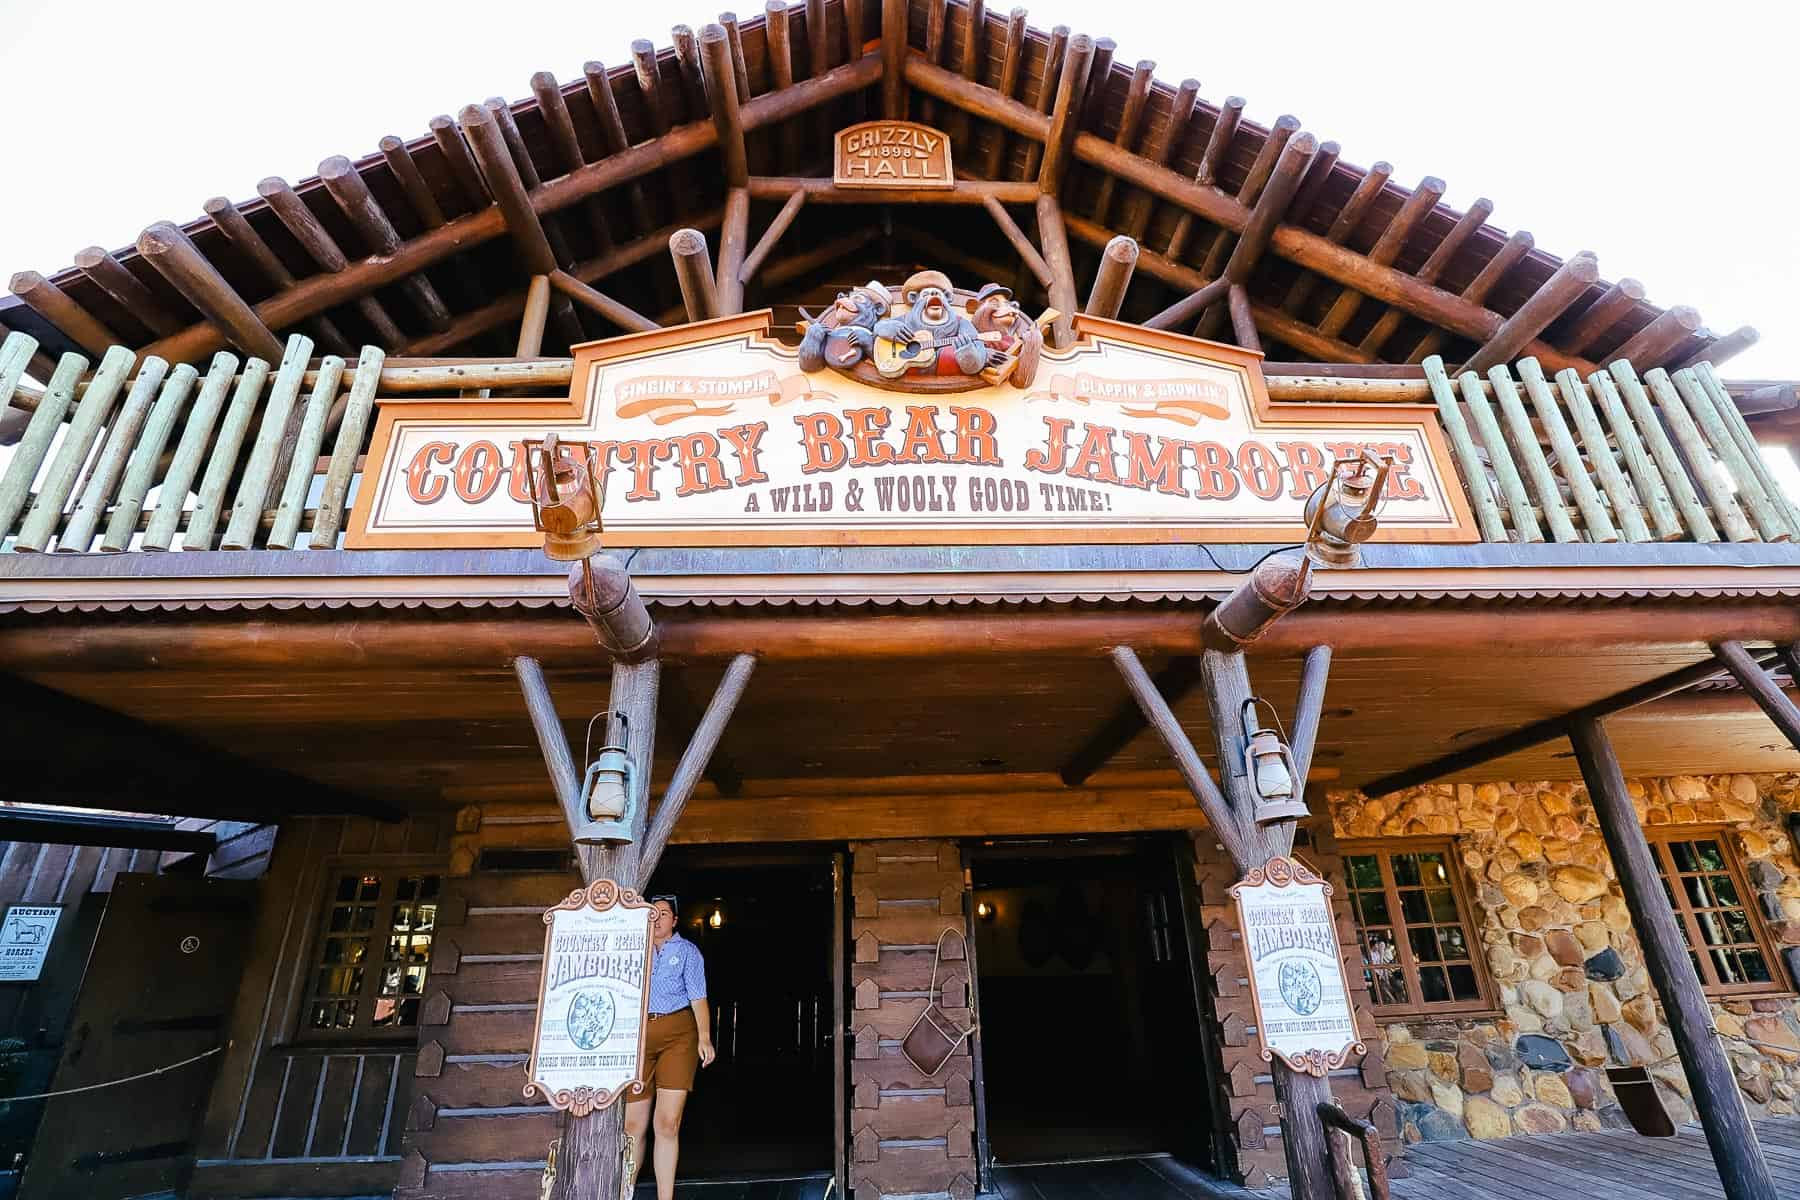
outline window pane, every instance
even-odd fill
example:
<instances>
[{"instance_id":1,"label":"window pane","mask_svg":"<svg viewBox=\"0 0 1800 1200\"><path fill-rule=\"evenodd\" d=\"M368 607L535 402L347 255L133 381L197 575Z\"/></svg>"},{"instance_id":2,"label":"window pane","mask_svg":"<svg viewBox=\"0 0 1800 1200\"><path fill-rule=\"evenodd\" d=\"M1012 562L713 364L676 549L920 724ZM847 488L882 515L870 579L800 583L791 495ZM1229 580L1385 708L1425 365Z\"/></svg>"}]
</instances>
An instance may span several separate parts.
<instances>
[{"instance_id":1,"label":"window pane","mask_svg":"<svg viewBox=\"0 0 1800 1200\"><path fill-rule=\"evenodd\" d=\"M1693 843L1687 842L1672 842L1668 844L1678 872L1691 872L1699 869L1699 864L1695 856Z\"/></svg>"},{"instance_id":2,"label":"window pane","mask_svg":"<svg viewBox=\"0 0 1800 1200\"><path fill-rule=\"evenodd\" d=\"M339 880L334 899L341 901L349 901L355 899L358 881L356 876L345 876Z\"/></svg>"},{"instance_id":3,"label":"window pane","mask_svg":"<svg viewBox=\"0 0 1800 1200\"><path fill-rule=\"evenodd\" d=\"M1448 968L1449 979L1454 998L1458 1001L1469 1001L1479 999L1479 990L1474 967L1464 965L1453 965Z\"/></svg>"},{"instance_id":4,"label":"window pane","mask_svg":"<svg viewBox=\"0 0 1800 1200\"><path fill-rule=\"evenodd\" d=\"M1718 913L1698 913L1695 920L1700 927L1705 944L1715 946L1729 943L1731 940L1727 935Z\"/></svg>"},{"instance_id":5,"label":"window pane","mask_svg":"<svg viewBox=\"0 0 1800 1200\"><path fill-rule=\"evenodd\" d=\"M1412 929L1408 931L1410 947L1415 961L1422 963L1439 961L1442 956L1439 949L1435 929L1430 927Z\"/></svg>"},{"instance_id":6,"label":"window pane","mask_svg":"<svg viewBox=\"0 0 1800 1200\"><path fill-rule=\"evenodd\" d=\"M1423 892L1415 889L1400 892L1400 896L1403 920L1408 923L1428 923L1432 918Z\"/></svg>"},{"instance_id":7,"label":"window pane","mask_svg":"<svg viewBox=\"0 0 1800 1200\"><path fill-rule=\"evenodd\" d=\"M1451 925L1437 927L1438 940L1443 956L1447 959L1465 959L1469 958L1464 932L1460 926Z\"/></svg>"},{"instance_id":8,"label":"window pane","mask_svg":"<svg viewBox=\"0 0 1800 1200\"><path fill-rule=\"evenodd\" d=\"M1727 950L1715 949L1709 953L1720 982L1726 984L1733 984L1745 982L1740 976L1739 968L1734 955Z\"/></svg>"},{"instance_id":9,"label":"window pane","mask_svg":"<svg viewBox=\"0 0 1800 1200\"><path fill-rule=\"evenodd\" d=\"M1714 840L1704 840L1692 843L1694 856L1702 869L1710 871L1722 871L1726 870L1723 852L1719 843Z\"/></svg>"},{"instance_id":10,"label":"window pane","mask_svg":"<svg viewBox=\"0 0 1800 1200\"><path fill-rule=\"evenodd\" d=\"M1427 1003L1448 1001L1452 998L1445 970L1440 967L1422 968L1419 972L1421 999Z\"/></svg>"},{"instance_id":11,"label":"window pane","mask_svg":"<svg viewBox=\"0 0 1800 1200\"><path fill-rule=\"evenodd\" d=\"M1453 891L1446 889L1434 889L1427 892L1432 920L1443 922L1461 920Z\"/></svg>"},{"instance_id":12,"label":"window pane","mask_svg":"<svg viewBox=\"0 0 1800 1200\"><path fill-rule=\"evenodd\" d=\"M414 927L419 930L428 931L434 928L435 920L436 905L431 903L418 905L415 911L415 920Z\"/></svg>"},{"instance_id":13,"label":"window pane","mask_svg":"<svg viewBox=\"0 0 1800 1200\"><path fill-rule=\"evenodd\" d=\"M1386 893L1377 891L1357 894L1359 923L1365 927L1390 924L1391 920Z\"/></svg>"},{"instance_id":14,"label":"window pane","mask_svg":"<svg viewBox=\"0 0 1800 1200\"><path fill-rule=\"evenodd\" d=\"M1742 903L1732 881L1728 875L1715 875L1710 877L1712 890L1717 904L1729 907L1741 907Z\"/></svg>"},{"instance_id":15,"label":"window pane","mask_svg":"<svg viewBox=\"0 0 1800 1200\"><path fill-rule=\"evenodd\" d=\"M1382 884L1379 868L1376 857L1368 855L1355 855L1346 857L1344 861L1349 885L1353 889L1363 889L1380 888Z\"/></svg>"},{"instance_id":16,"label":"window pane","mask_svg":"<svg viewBox=\"0 0 1800 1200\"><path fill-rule=\"evenodd\" d=\"M1398 887L1416 886L1421 883L1419 863L1419 856L1410 854L1397 854L1392 856L1391 862L1395 882Z\"/></svg>"},{"instance_id":17,"label":"window pane","mask_svg":"<svg viewBox=\"0 0 1800 1200\"><path fill-rule=\"evenodd\" d=\"M1684 876L1681 880L1684 895L1689 906L1696 908L1711 907L1710 897L1706 891L1704 877L1700 876Z\"/></svg>"},{"instance_id":18,"label":"window pane","mask_svg":"<svg viewBox=\"0 0 1800 1200\"><path fill-rule=\"evenodd\" d=\"M1364 959L1366 963L1376 965L1393 963L1397 961L1398 956L1393 934L1391 930L1369 930L1365 935Z\"/></svg>"},{"instance_id":19,"label":"window pane","mask_svg":"<svg viewBox=\"0 0 1800 1200\"><path fill-rule=\"evenodd\" d=\"M1745 982L1758 983L1770 983L1772 978L1768 965L1762 953L1758 950L1738 951L1739 970Z\"/></svg>"},{"instance_id":20,"label":"window pane","mask_svg":"<svg viewBox=\"0 0 1800 1200\"><path fill-rule=\"evenodd\" d=\"M1728 910L1721 914L1731 941L1738 944L1751 944L1755 941L1747 916L1740 910Z\"/></svg>"},{"instance_id":21,"label":"window pane","mask_svg":"<svg viewBox=\"0 0 1800 1200\"><path fill-rule=\"evenodd\" d=\"M1365 977L1368 982L1373 1002L1378 1005L1404 1004L1408 1002L1408 997L1405 981L1400 971L1392 969L1385 970L1365 970Z\"/></svg>"},{"instance_id":22,"label":"window pane","mask_svg":"<svg viewBox=\"0 0 1800 1200\"><path fill-rule=\"evenodd\" d=\"M1418 868L1422 883L1429 887L1446 885L1450 879L1443 854L1439 852L1428 852L1417 855Z\"/></svg>"},{"instance_id":23,"label":"window pane","mask_svg":"<svg viewBox=\"0 0 1800 1200\"><path fill-rule=\"evenodd\" d=\"M359 899L372 902L378 898L381 884L380 877L375 875L366 875L361 877L358 895Z\"/></svg>"}]
</instances>

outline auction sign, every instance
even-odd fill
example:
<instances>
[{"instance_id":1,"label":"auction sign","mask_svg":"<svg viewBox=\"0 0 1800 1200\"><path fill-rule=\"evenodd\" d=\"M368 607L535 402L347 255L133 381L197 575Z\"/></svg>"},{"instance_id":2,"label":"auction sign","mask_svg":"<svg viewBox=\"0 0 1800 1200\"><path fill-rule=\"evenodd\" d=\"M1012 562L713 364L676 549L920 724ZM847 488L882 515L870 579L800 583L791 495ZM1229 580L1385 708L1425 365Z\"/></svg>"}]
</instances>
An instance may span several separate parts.
<instances>
[{"instance_id":1,"label":"auction sign","mask_svg":"<svg viewBox=\"0 0 1800 1200\"><path fill-rule=\"evenodd\" d=\"M571 893L561 904L543 913L547 928L535 1032L524 1096L542 1095L554 1107L582 1116L611 1105L622 1096L641 1094L652 948L651 931L653 907L632 891L603 878Z\"/></svg>"},{"instance_id":2,"label":"auction sign","mask_svg":"<svg viewBox=\"0 0 1800 1200\"><path fill-rule=\"evenodd\" d=\"M1331 903L1331 886L1302 862L1278 855L1232 886L1249 975L1263 1059L1279 1055L1293 1070L1322 1077L1366 1049L1357 1034Z\"/></svg>"},{"instance_id":3,"label":"auction sign","mask_svg":"<svg viewBox=\"0 0 1800 1200\"><path fill-rule=\"evenodd\" d=\"M37 906L13 905L7 909L4 920L0 922L0 982L34 981L40 977L63 909L60 905Z\"/></svg>"},{"instance_id":4,"label":"auction sign","mask_svg":"<svg viewBox=\"0 0 1800 1200\"><path fill-rule=\"evenodd\" d=\"M1078 315L1074 343L997 382L883 382L865 362L854 371L800 369L800 351L771 336L769 313L762 311L578 346L568 399L383 399L347 545L352 548L540 546L532 524L527 446L555 431L562 446L586 455L601 486L608 547L766 545L1304 541L1302 507L1339 461L1366 449L1391 460L1377 540L1467 542L1478 538L1433 409L1428 406L1271 404L1253 351ZM941 345L919 361L951 361L952 350Z\"/></svg>"}]
</instances>

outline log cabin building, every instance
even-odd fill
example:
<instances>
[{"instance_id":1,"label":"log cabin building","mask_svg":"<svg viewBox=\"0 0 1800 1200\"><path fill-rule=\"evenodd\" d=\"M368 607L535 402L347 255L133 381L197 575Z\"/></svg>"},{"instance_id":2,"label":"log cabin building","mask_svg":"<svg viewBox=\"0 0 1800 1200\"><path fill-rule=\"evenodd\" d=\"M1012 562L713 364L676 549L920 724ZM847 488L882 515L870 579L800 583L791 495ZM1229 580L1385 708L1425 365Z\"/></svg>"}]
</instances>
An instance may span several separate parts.
<instances>
[{"instance_id":1,"label":"log cabin building","mask_svg":"<svg viewBox=\"0 0 1800 1200\"><path fill-rule=\"evenodd\" d=\"M1245 738L1273 711L1308 812L1267 827L1328 881L1360 1043L1321 1082L1397 1195L1522 1195L1434 1154L1534 1138L1507 1170L1534 1187L1604 1158L1613 1195L1763 1197L1800 1176L1787 1138L1800 1088L1800 511L1763 456L1800 429L1794 384L1725 378L1754 330L1717 333L1581 252L1562 259L1440 200L1445 186L1342 160L1338 144L1119 58L1112 42L960 0L775 0L565 81L540 72L527 99L479 102L293 185L279 178L51 275L20 271L0 317L0 642L8 803L167 815L245 852L132 863L78 857L52 832L0 859L0 893L20 903L111 891L60 930L74 976L0 985L22 1049L50 1057L12 1093L108 1087L3 1107L24 1196L516 1198L569 1192L580 1162L545 1171L578 1122L524 1093L547 909L597 871L680 898L680 926L707 954L720 1060L699 1080L684 1128L683 1179L784 1180L766 1195L1063 1195L1038 1164L1087 1162L1083 1195L1242 1195L1232 1185L1323 1197L1324 1144L1291 1123L1306 1089L1264 1056L1231 886L1245 873ZM531 454L558 427L597 465L602 567L547 559ZM1267 588L1326 522L1307 501L1364 449L1383 463L1375 539L1362 525L1282 608ZM876 379L904 337L830 335L816 371L800 338L880 291L878 319L913 323L937 293L1001 376L977 379L951 342ZM597 739L625 745L638 804L631 846L575 846L561 800ZM936 947L943 1006L977 1031L935 1076L913 1068L899 1044L931 998ZM1249 594L1286 614L1231 639L1225 601ZM655 627L624 645L606 620L635 595ZM1690 1151L1647 1169L1659 1128Z\"/></svg>"}]
</instances>

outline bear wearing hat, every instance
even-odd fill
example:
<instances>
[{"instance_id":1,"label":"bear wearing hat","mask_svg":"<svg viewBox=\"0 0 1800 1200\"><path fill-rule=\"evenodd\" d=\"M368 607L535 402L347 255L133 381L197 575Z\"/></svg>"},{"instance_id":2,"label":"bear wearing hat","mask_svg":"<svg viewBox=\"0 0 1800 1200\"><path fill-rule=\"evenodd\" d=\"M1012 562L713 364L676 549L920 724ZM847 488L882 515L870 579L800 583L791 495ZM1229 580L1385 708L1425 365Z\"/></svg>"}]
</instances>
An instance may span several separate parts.
<instances>
[{"instance_id":1,"label":"bear wearing hat","mask_svg":"<svg viewBox=\"0 0 1800 1200\"><path fill-rule=\"evenodd\" d=\"M952 284L941 271L919 271L907 279L902 290L903 302L910 306L899 315L878 321L873 329L876 340L890 343L893 354L876 354L876 366L885 378L898 378L910 373L940 375L975 375L988 365L990 349L969 317L951 303Z\"/></svg>"},{"instance_id":2,"label":"bear wearing hat","mask_svg":"<svg viewBox=\"0 0 1800 1200\"><path fill-rule=\"evenodd\" d=\"M999 283L988 283L966 303L970 318L978 333L985 335L995 351L994 366L1016 387L1025 388L1030 386L1035 376L1042 348L1042 333L1038 325L1015 303L1011 289ZM1004 371L1007 358L1012 361L1012 370Z\"/></svg>"},{"instance_id":3,"label":"bear wearing hat","mask_svg":"<svg viewBox=\"0 0 1800 1200\"><path fill-rule=\"evenodd\" d=\"M892 305L892 297L888 288L877 280L838 294L834 304L817 319L810 319L799 348L799 365L803 371L814 372L827 365L846 371L868 357L873 349L875 323L887 317Z\"/></svg>"}]
</instances>

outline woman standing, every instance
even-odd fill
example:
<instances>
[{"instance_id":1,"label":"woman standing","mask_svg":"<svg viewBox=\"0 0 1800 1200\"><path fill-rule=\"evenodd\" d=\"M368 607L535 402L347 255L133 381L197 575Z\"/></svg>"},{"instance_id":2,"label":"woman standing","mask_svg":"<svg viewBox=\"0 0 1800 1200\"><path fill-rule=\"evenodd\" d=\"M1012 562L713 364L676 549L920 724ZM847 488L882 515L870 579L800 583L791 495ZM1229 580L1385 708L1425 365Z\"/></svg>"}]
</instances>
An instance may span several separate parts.
<instances>
[{"instance_id":1,"label":"woman standing","mask_svg":"<svg viewBox=\"0 0 1800 1200\"><path fill-rule=\"evenodd\" d=\"M702 952L676 931L675 897L658 895L652 902L655 910L652 923L653 961L650 981L645 1060L646 1095L627 1101L625 1117L628 1163L624 1178L623 1199L629 1200L635 1189L646 1131L655 1128L654 1168L658 1200L673 1200L682 1115L699 1066L709 1065L715 1058Z\"/></svg>"}]
</instances>

